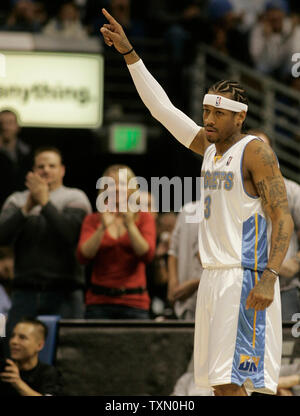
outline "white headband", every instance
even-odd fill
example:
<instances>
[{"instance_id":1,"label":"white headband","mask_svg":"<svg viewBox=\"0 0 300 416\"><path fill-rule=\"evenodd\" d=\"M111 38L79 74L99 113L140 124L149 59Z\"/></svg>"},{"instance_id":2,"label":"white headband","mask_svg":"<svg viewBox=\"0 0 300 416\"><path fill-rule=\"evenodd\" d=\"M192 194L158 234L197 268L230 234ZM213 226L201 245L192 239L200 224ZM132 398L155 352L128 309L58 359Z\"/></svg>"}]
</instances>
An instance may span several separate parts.
<instances>
[{"instance_id":1,"label":"white headband","mask_svg":"<svg viewBox=\"0 0 300 416\"><path fill-rule=\"evenodd\" d=\"M248 110L248 106L247 105L234 100L229 99L222 96L210 94L206 94L204 97L203 104L210 105L215 107L224 109L229 110L235 112L247 111Z\"/></svg>"}]
</instances>

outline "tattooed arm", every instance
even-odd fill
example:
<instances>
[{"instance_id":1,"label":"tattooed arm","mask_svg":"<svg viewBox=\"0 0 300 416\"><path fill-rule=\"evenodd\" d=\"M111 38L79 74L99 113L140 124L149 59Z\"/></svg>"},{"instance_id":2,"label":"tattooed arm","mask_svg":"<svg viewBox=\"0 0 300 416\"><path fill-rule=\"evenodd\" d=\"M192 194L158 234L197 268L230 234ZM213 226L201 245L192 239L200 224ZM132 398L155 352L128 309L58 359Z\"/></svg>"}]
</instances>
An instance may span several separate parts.
<instances>
[{"instance_id":1,"label":"tattooed arm","mask_svg":"<svg viewBox=\"0 0 300 416\"><path fill-rule=\"evenodd\" d=\"M288 204L285 185L278 164L276 157L272 149L264 143L256 140L254 140L247 145L244 155L244 167L248 172L258 196L260 196L263 208L266 214L270 219L272 224L271 245L267 267L278 272L287 252L294 225L289 209ZM274 285L277 278L274 274L266 269L263 273L260 280L249 294L246 305L247 308L253 308L257 310L263 310L272 303L274 295Z\"/></svg>"}]
</instances>

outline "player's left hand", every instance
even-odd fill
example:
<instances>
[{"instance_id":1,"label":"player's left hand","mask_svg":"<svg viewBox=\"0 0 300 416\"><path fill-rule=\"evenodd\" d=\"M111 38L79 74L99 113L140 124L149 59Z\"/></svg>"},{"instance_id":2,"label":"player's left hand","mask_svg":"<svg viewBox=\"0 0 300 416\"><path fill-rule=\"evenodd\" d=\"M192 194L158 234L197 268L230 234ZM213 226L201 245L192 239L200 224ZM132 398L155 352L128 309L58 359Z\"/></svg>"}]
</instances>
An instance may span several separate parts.
<instances>
[{"instance_id":1,"label":"player's left hand","mask_svg":"<svg viewBox=\"0 0 300 416\"><path fill-rule=\"evenodd\" d=\"M274 286L276 278L273 274L267 270L265 270L262 275L260 280L249 293L246 303L246 309L252 308L256 310L256 311L263 310L270 306L274 298Z\"/></svg>"}]
</instances>

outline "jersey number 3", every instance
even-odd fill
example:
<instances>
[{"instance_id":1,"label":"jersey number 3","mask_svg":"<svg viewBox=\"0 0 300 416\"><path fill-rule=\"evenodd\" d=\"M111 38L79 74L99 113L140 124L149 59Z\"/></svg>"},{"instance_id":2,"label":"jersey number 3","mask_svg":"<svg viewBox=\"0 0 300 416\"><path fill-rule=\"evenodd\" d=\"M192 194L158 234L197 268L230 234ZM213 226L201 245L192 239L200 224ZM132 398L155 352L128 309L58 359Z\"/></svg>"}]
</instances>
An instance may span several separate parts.
<instances>
[{"instance_id":1,"label":"jersey number 3","mask_svg":"<svg viewBox=\"0 0 300 416\"><path fill-rule=\"evenodd\" d=\"M205 198L204 203L205 207L204 214L205 219L209 219L211 212L211 196L209 195Z\"/></svg>"}]
</instances>

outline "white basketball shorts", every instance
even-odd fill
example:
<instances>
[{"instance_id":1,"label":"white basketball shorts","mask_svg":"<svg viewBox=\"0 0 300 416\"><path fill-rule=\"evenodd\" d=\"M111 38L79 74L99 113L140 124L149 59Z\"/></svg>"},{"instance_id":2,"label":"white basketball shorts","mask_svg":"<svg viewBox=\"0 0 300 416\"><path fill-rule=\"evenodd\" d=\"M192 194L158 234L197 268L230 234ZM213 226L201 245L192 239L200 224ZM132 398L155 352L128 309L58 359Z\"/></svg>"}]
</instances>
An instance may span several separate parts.
<instances>
[{"instance_id":1,"label":"white basketball shorts","mask_svg":"<svg viewBox=\"0 0 300 416\"><path fill-rule=\"evenodd\" d=\"M282 336L281 307L279 281L275 284L274 300L271 305L263 311L245 310L246 300L250 291L261 276L261 272L236 267L229 269L205 269L202 274L198 290L195 320L195 336L194 359L195 382L201 389L219 385L230 384L244 385L249 393L255 391L262 393L276 394L281 362Z\"/></svg>"}]
</instances>

